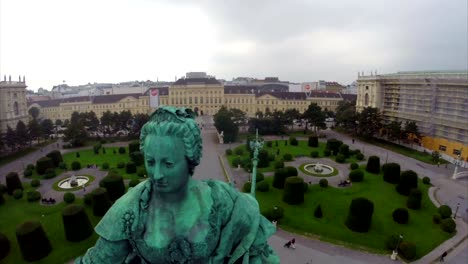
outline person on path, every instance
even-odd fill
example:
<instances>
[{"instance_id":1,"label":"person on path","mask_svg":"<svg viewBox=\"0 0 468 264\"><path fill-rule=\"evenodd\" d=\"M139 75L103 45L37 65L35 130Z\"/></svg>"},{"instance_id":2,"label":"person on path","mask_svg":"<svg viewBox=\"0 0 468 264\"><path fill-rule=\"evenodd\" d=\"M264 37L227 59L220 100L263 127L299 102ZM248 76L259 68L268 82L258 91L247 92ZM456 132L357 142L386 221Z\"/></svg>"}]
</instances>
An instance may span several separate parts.
<instances>
[{"instance_id":1,"label":"person on path","mask_svg":"<svg viewBox=\"0 0 468 264\"><path fill-rule=\"evenodd\" d=\"M444 252L443 253L440 258L439 262L444 262L444 258L446 257L448 253L446 251Z\"/></svg>"},{"instance_id":2,"label":"person on path","mask_svg":"<svg viewBox=\"0 0 468 264\"><path fill-rule=\"evenodd\" d=\"M291 241L291 246L294 250L295 248L295 239L294 237Z\"/></svg>"},{"instance_id":3,"label":"person on path","mask_svg":"<svg viewBox=\"0 0 468 264\"><path fill-rule=\"evenodd\" d=\"M285 247L290 248L292 243L290 242L292 241L288 241L284 246Z\"/></svg>"}]
</instances>

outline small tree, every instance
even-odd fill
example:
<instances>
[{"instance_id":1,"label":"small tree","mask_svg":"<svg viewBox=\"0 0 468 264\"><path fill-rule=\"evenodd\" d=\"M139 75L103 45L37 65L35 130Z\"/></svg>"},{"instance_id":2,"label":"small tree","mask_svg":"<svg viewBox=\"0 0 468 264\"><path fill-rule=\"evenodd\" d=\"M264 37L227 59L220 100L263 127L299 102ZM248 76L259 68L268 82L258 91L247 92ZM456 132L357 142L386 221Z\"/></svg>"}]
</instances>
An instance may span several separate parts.
<instances>
[{"instance_id":1,"label":"small tree","mask_svg":"<svg viewBox=\"0 0 468 264\"><path fill-rule=\"evenodd\" d=\"M441 205L438 209L438 213L439 213L442 219L450 218L452 214L452 209L447 205Z\"/></svg>"},{"instance_id":2,"label":"small tree","mask_svg":"<svg viewBox=\"0 0 468 264\"><path fill-rule=\"evenodd\" d=\"M382 166L383 172L383 180L389 183L396 184L399 182L400 178L400 165L396 163L387 163Z\"/></svg>"},{"instance_id":3,"label":"small tree","mask_svg":"<svg viewBox=\"0 0 468 264\"><path fill-rule=\"evenodd\" d=\"M328 187L328 180L326 179L320 179L319 184L320 187L324 188Z\"/></svg>"},{"instance_id":4,"label":"small tree","mask_svg":"<svg viewBox=\"0 0 468 264\"><path fill-rule=\"evenodd\" d=\"M63 162L63 158L60 151L56 150L49 152L46 156L52 159L53 165L56 167L58 167L61 162Z\"/></svg>"},{"instance_id":5,"label":"small tree","mask_svg":"<svg viewBox=\"0 0 468 264\"><path fill-rule=\"evenodd\" d=\"M408 208L416 210L421 208L422 192L418 189L411 189L410 194L407 201L407 206Z\"/></svg>"},{"instance_id":6,"label":"small tree","mask_svg":"<svg viewBox=\"0 0 468 264\"><path fill-rule=\"evenodd\" d=\"M71 165L72 170L76 171L81 169L81 163L78 161L73 161Z\"/></svg>"},{"instance_id":7,"label":"small tree","mask_svg":"<svg viewBox=\"0 0 468 264\"><path fill-rule=\"evenodd\" d=\"M418 187L418 178L417 174L413 171L412 170L409 170L402 172L399 183L396 187L397 192L401 194L406 196L410 194L410 190Z\"/></svg>"},{"instance_id":8,"label":"small tree","mask_svg":"<svg viewBox=\"0 0 468 264\"><path fill-rule=\"evenodd\" d=\"M392 216L394 221L400 224L405 224L408 222L409 216L408 210L405 208L398 208L393 211Z\"/></svg>"},{"instance_id":9,"label":"small tree","mask_svg":"<svg viewBox=\"0 0 468 264\"><path fill-rule=\"evenodd\" d=\"M353 182L362 182L364 177L364 172L362 170L358 169L354 170L349 173L349 179Z\"/></svg>"},{"instance_id":10,"label":"small tree","mask_svg":"<svg viewBox=\"0 0 468 264\"><path fill-rule=\"evenodd\" d=\"M349 147L347 144L342 144L339 148L339 153L343 155L346 158L348 158L350 154Z\"/></svg>"},{"instance_id":11,"label":"small tree","mask_svg":"<svg viewBox=\"0 0 468 264\"><path fill-rule=\"evenodd\" d=\"M52 159L48 157L43 157L38 160L37 159L36 166L36 170L39 175L43 175L49 167L50 168L54 168L54 164Z\"/></svg>"},{"instance_id":12,"label":"small tree","mask_svg":"<svg viewBox=\"0 0 468 264\"><path fill-rule=\"evenodd\" d=\"M311 147L317 147L319 146L318 137L319 136L309 136L308 141L308 146Z\"/></svg>"},{"instance_id":13,"label":"small tree","mask_svg":"<svg viewBox=\"0 0 468 264\"><path fill-rule=\"evenodd\" d=\"M348 215L345 223L347 227L353 231L360 232L367 232L369 229L371 224L372 216L374 210L374 206L371 200L361 197L353 199L350 206Z\"/></svg>"},{"instance_id":14,"label":"small tree","mask_svg":"<svg viewBox=\"0 0 468 264\"><path fill-rule=\"evenodd\" d=\"M380 171L380 158L377 156L370 156L368 160L367 166L366 167L366 171L371 173L378 174Z\"/></svg>"},{"instance_id":15,"label":"small tree","mask_svg":"<svg viewBox=\"0 0 468 264\"><path fill-rule=\"evenodd\" d=\"M314 212L314 216L317 218L322 218L323 216L323 214L320 203L316 208Z\"/></svg>"},{"instance_id":16,"label":"small tree","mask_svg":"<svg viewBox=\"0 0 468 264\"><path fill-rule=\"evenodd\" d=\"M68 204L73 203L75 200L75 196L74 194L70 192L66 192L63 197L64 202L66 202Z\"/></svg>"},{"instance_id":17,"label":"small tree","mask_svg":"<svg viewBox=\"0 0 468 264\"><path fill-rule=\"evenodd\" d=\"M443 231L449 233L453 233L456 229L456 224L454 220L450 218L445 218L447 219L442 219L440 223L440 226Z\"/></svg>"},{"instance_id":18,"label":"small tree","mask_svg":"<svg viewBox=\"0 0 468 264\"><path fill-rule=\"evenodd\" d=\"M16 172L9 172L6 177L6 181L7 193L10 195L12 195L15 190L19 189L23 190L23 187L18 175Z\"/></svg>"}]
</instances>

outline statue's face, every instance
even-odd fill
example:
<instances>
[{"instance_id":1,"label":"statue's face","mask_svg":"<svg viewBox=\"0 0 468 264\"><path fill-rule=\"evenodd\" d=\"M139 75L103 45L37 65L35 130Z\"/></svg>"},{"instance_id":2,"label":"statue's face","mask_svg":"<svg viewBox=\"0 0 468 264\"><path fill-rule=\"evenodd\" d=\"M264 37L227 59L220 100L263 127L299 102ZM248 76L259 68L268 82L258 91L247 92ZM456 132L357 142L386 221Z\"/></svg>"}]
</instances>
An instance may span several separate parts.
<instances>
[{"instance_id":1,"label":"statue's face","mask_svg":"<svg viewBox=\"0 0 468 264\"><path fill-rule=\"evenodd\" d=\"M145 165L149 176L154 182L155 191L166 193L173 193L182 190L187 184L190 177L188 162L185 156L185 147L181 139L173 136L162 136L148 135L145 141L144 147L145 159Z\"/></svg>"}]
</instances>

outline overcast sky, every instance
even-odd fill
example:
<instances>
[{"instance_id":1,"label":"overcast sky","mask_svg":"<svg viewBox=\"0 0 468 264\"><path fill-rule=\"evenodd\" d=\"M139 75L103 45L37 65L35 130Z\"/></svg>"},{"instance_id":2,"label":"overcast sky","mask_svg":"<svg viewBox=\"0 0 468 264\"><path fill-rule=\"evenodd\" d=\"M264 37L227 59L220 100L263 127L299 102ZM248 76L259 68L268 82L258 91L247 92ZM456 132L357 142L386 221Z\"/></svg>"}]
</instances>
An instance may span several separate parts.
<instances>
[{"instance_id":1,"label":"overcast sky","mask_svg":"<svg viewBox=\"0 0 468 264\"><path fill-rule=\"evenodd\" d=\"M407 70L463 70L468 68L468 0L322 0L226 0L222 1L208 0L110 0L0 0L0 75L12 75L12 80L17 80L19 75L25 75L28 87L36 91L40 87L48 89L65 81L69 86L97 82L118 82L138 80L161 80L172 81L190 71L204 71L219 78L228 80L240 76L256 77L275 76L283 80L298 82L325 80L348 84L356 79L358 71L386 73Z\"/></svg>"}]
</instances>

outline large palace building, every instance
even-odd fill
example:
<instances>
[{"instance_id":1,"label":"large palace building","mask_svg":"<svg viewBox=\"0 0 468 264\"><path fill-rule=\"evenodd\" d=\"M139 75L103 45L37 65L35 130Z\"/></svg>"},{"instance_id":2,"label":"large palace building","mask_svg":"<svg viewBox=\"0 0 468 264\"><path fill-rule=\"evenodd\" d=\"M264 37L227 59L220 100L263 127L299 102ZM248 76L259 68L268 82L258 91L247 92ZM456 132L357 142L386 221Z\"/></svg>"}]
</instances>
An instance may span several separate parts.
<instances>
[{"instance_id":1,"label":"large palace building","mask_svg":"<svg viewBox=\"0 0 468 264\"><path fill-rule=\"evenodd\" d=\"M29 120L26 96L26 90L25 77L19 77L18 81L12 81L10 76L7 80L5 75L3 81L0 81L0 134L6 132L8 127L15 129L18 122L21 121L27 125Z\"/></svg>"},{"instance_id":2,"label":"large palace building","mask_svg":"<svg viewBox=\"0 0 468 264\"><path fill-rule=\"evenodd\" d=\"M147 92L142 93L94 96L86 96L31 102L28 107L36 107L40 109L40 118L47 118L53 121L69 119L74 111L83 112L94 111L99 119L105 111L118 112L129 109L133 114L140 113L150 113L154 110L150 106L150 90L158 89L159 105L167 105L179 107L188 107L202 115L213 115L223 106L230 108L236 108L246 112L248 116L253 117L258 110L262 112L295 108L300 112L304 112L311 103L315 103L323 109L334 111L341 100L355 100L356 96L331 92L311 92L307 94L303 92L288 92L287 86L270 84L261 86L257 85L224 85L218 80L209 76L189 76L182 78L169 86L150 88Z\"/></svg>"},{"instance_id":3,"label":"large palace building","mask_svg":"<svg viewBox=\"0 0 468 264\"><path fill-rule=\"evenodd\" d=\"M422 144L426 149L437 150L442 153L454 157L461 155L462 159L468 162L468 72L400 72L393 74L358 76L358 92L356 106L357 110L361 112L364 107L375 107L379 109L385 122L398 121L415 121L422 135Z\"/></svg>"}]
</instances>

